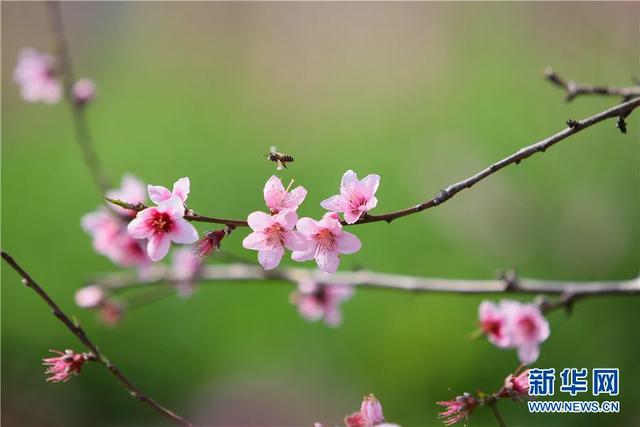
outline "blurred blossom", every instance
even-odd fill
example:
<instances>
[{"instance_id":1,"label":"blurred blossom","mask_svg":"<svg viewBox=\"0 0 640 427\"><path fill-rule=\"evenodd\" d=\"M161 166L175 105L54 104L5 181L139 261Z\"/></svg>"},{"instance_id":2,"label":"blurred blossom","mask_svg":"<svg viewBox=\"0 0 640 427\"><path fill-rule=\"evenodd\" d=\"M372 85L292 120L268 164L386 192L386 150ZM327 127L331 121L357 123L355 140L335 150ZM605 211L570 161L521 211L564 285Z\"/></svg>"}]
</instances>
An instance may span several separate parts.
<instances>
[{"instance_id":1,"label":"blurred blossom","mask_svg":"<svg viewBox=\"0 0 640 427\"><path fill-rule=\"evenodd\" d=\"M337 214L333 213L326 213L320 221L316 221L311 218L304 217L298 220L297 227L298 231L309 241L309 247L305 250L294 250L292 257L295 261L306 261L315 259L319 269L325 273L332 274L336 272L340 262L339 254L349 254L357 252L361 247L361 243L357 237L351 233L343 231Z\"/></svg>"},{"instance_id":2,"label":"blurred blossom","mask_svg":"<svg viewBox=\"0 0 640 427\"><path fill-rule=\"evenodd\" d=\"M39 53L35 50L31 48L25 48L20 52L17 66L14 71L14 80L21 88L21 94L24 100L30 102L43 102L49 104L57 103L61 99L63 92L62 85L56 76L53 58L49 55Z\"/></svg>"},{"instance_id":3,"label":"blurred blossom","mask_svg":"<svg viewBox=\"0 0 640 427\"><path fill-rule=\"evenodd\" d=\"M46 379L51 382L65 382L73 375L78 375L81 371L82 367L89 357L87 355L76 353L71 350L65 350L65 352L61 352L56 350L49 350L59 356L48 358L43 358L43 364L48 367L45 373L52 375Z\"/></svg>"},{"instance_id":4,"label":"blurred blossom","mask_svg":"<svg viewBox=\"0 0 640 427\"><path fill-rule=\"evenodd\" d=\"M536 304L523 304L517 301L504 299L497 305L488 301L483 301L479 308L479 317L481 328L490 341L495 345L501 348L517 348L520 361L526 364L531 364L539 358L539 345L549 337L550 333L549 325Z\"/></svg>"},{"instance_id":5,"label":"blurred blossom","mask_svg":"<svg viewBox=\"0 0 640 427\"><path fill-rule=\"evenodd\" d=\"M194 251L192 247L185 247L174 250L172 257L172 276L176 286L179 296L186 298L192 296L195 290L201 266L201 259Z\"/></svg>"},{"instance_id":6,"label":"blurred blossom","mask_svg":"<svg viewBox=\"0 0 640 427\"><path fill-rule=\"evenodd\" d=\"M92 80L84 78L75 82L72 88L72 92L73 98L75 103L79 105L85 105L93 99L95 95L95 85Z\"/></svg>"},{"instance_id":7,"label":"blurred blossom","mask_svg":"<svg viewBox=\"0 0 640 427\"><path fill-rule=\"evenodd\" d=\"M243 239L242 244L244 248L258 251L258 261L266 271L277 267L283 256L285 248L292 250L303 250L307 248L308 244L306 240L299 232L294 230L298 217L294 211L287 211L271 216L263 212L258 211L251 213L248 217L248 223L253 232Z\"/></svg>"},{"instance_id":8,"label":"blurred blossom","mask_svg":"<svg viewBox=\"0 0 640 427\"><path fill-rule=\"evenodd\" d=\"M348 427L371 427L384 425L385 420L382 411L381 403L377 400L373 394L364 397L364 398L359 411L345 417L345 425Z\"/></svg>"},{"instance_id":9,"label":"blurred blossom","mask_svg":"<svg viewBox=\"0 0 640 427\"><path fill-rule=\"evenodd\" d=\"M78 290L75 294L75 301L78 306L82 308L94 308L102 304L106 296L104 291L101 286L95 285L89 285Z\"/></svg>"},{"instance_id":10,"label":"blurred blossom","mask_svg":"<svg viewBox=\"0 0 640 427\"><path fill-rule=\"evenodd\" d=\"M291 297L291 301L298 306L298 310L301 316L310 321L316 321L320 319L324 319L325 323L330 326L337 326L341 324L342 320L342 316L339 305L353 296L353 287L346 285L327 285L316 282L310 279L299 281L298 287L298 291L293 293Z\"/></svg>"},{"instance_id":11,"label":"blurred blossom","mask_svg":"<svg viewBox=\"0 0 640 427\"><path fill-rule=\"evenodd\" d=\"M195 243L198 239L198 234L194 226L184 219L185 210L182 199L177 196L173 196L165 201L161 202L158 206L146 208L138 213L135 219L130 222L127 228L130 235L136 239L148 239L147 250L147 254L151 260L158 261L164 258L168 252L172 242L180 244L190 244Z\"/></svg>"},{"instance_id":12,"label":"blurred blossom","mask_svg":"<svg viewBox=\"0 0 640 427\"><path fill-rule=\"evenodd\" d=\"M183 204L186 202L190 189L190 181L188 177L183 177L174 183L172 192L165 187L161 186L149 185L147 187L149 198L157 205L168 200L173 197L176 197L181 200Z\"/></svg>"},{"instance_id":13,"label":"blurred blossom","mask_svg":"<svg viewBox=\"0 0 640 427\"><path fill-rule=\"evenodd\" d=\"M263 191L265 203L273 215L288 210L296 211L307 195L307 191L301 185L289 192L288 189L285 189L280 179L274 175L266 183Z\"/></svg>"},{"instance_id":14,"label":"blurred blossom","mask_svg":"<svg viewBox=\"0 0 640 427\"><path fill-rule=\"evenodd\" d=\"M108 198L122 201L131 204L144 204L146 200L145 186L138 178L131 174L125 174L123 176L120 188L107 191L106 196ZM128 217L135 217L137 213L135 210L127 209L111 203L109 207L118 213Z\"/></svg>"},{"instance_id":15,"label":"blurred blossom","mask_svg":"<svg viewBox=\"0 0 640 427\"><path fill-rule=\"evenodd\" d=\"M468 393L464 393L462 396L458 396L454 399L449 401L440 401L436 403L446 408L443 412L439 413L439 418L444 418L443 423L447 426L453 425L464 418L464 419L468 418L479 403L477 399L476 399Z\"/></svg>"},{"instance_id":16,"label":"blurred blossom","mask_svg":"<svg viewBox=\"0 0 640 427\"><path fill-rule=\"evenodd\" d=\"M374 194L377 190L380 180L380 176L372 174L367 176L363 180L358 180L356 173L351 170L347 170L343 176L341 181L340 194L331 197L321 202L321 206L329 211L338 212L343 212L345 221L349 224L355 223L363 214L376 207L378 201Z\"/></svg>"},{"instance_id":17,"label":"blurred blossom","mask_svg":"<svg viewBox=\"0 0 640 427\"><path fill-rule=\"evenodd\" d=\"M108 326L117 326L121 321L125 311L125 307L121 304L116 301L110 300L105 300L103 304L100 306L99 317L101 322Z\"/></svg>"}]
</instances>

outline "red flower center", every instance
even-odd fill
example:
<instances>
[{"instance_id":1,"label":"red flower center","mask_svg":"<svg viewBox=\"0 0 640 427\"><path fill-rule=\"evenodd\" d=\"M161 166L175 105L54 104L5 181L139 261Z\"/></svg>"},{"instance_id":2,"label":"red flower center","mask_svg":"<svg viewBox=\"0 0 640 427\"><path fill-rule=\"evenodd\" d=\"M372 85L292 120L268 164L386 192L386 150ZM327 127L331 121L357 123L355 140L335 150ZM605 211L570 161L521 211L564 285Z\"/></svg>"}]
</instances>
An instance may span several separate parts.
<instances>
[{"instance_id":1,"label":"red flower center","mask_svg":"<svg viewBox=\"0 0 640 427\"><path fill-rule=\"evenodd\" d=\"M157 233L166 233L170 232L173 228L174 224L172 218L166 213L155 211L150 221L152 226Z\"/></svg>"}]
</instances>

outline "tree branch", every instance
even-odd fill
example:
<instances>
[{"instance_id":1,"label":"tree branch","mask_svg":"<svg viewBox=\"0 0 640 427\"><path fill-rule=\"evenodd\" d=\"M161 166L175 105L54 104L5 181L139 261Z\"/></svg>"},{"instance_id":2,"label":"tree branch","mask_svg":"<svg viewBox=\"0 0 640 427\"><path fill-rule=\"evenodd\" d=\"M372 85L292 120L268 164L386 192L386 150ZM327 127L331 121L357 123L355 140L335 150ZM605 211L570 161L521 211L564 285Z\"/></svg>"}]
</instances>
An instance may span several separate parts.
<instances>
[{"instance_id":1,"label":"tree branch","mask_svg":"<svg viewBox=\"0 0 640 427\"><path fill-rule=\"evenodd\" d=\"M453 184L440 191L438 195L415 206L379 215L366 215L352 225L342 221L343 226L355 225L383 221L390 222L398 218L417 213L440 205L450 199L463 190L472 186L507 166L519 163L537 153L541 153L561 141L593 125L610 118L626 117L640 105L640 98L635 98L581 120L570 120L567 128L538 142L523 148L503 159L498 161L468 178ZM188 220L198 222L216 223L239 227L247 227L248 223L244 220L209 217L197 214L190 210L184 218ZM148 207L143 204L130 204L119 200L105 199L110 202L128 209L139 211Z\"/></svg>"},{"instance_id":2,"label":"tree branch","mask_svg":"<svg viewBox=\"0 0 640 427\"><path fill-rule=\"evenodd\" d=\"M559 76L551 67L547 67L544 71L544 76L548 81L564 90L566 95L566 101L569 102L581 95L587 95L592 94L610 96L618 96L628 100L632 98L640 96L640 86L616 87L611 86L593 85L579 84L572 80L566 80Z\"/></svg>"},{"instance_id":3,"label":"tree branch","mask_svg":"<svg viewBox=\"0 0 640 427\"><path fill-rule=\"evenodd\" d=\"M204 266L196 280L203 281L247 282L258 281L278 281L296 283L306 279L327 285L342 285L398 291L458 294L530 294L557 295L561 297L556 301L541 300L540 304L543 312L550 312L560 308L569 308L576 300L590 297L628 295L640 296L640 278L618 281L598 281L586 282L554 281L520 278L510 275L494 280L480 280L429 278L382 273L364 270L349 272L338 272L332 275L327 275L317 270L301 268L285 268L267 271L260 266L236 263L227 265ZM169 267L156 264L148 273L149 280L141 284L136 284L138 280L134 274L116 273L92 280L91 283L112 290L118 290L132 288L143 288L149 285L177 282Z\"/></svg>"},{"instance_id":4,"label":"tree branch","mask_svg":"<svg viewBox=\"0 0 640 427\"><path fill-rule=\"evenodd\" d=\"M129 392L133 397L147 405L157 412L178 425L187 426L192 426L189 422L184 419L170 410L165 408L142 392L108 359L100 352L95 344L90 339L81 326L73 322L59 307L53 300L30 276L7 252L2 251L1 254L4 261L22 277L23 283L35 291L39 297L43 299L52 310L53 315L59 319L82 343L96 358L98 362L105 366L110 372Z\"/></svg>"},{"instance_id":5,"label":"tree branch","mask_svg":"<svg viewBox=\"0 0 640 427\"><path fill-rule=\"evenodd\" d=\"M104 171L98 157L94 151L92 138L87 121L85 108L74 101L72 90L75 79L71 60L65 36L59 1L49 1L44 3L46 4L53 40L54 50L56 54L58 71L63 83L65 98L70 109L74 125L75 135L76 140L81 150L84 161L99 192L103 194L111 187L110 180Z\"/></svg>"}]
</instances>

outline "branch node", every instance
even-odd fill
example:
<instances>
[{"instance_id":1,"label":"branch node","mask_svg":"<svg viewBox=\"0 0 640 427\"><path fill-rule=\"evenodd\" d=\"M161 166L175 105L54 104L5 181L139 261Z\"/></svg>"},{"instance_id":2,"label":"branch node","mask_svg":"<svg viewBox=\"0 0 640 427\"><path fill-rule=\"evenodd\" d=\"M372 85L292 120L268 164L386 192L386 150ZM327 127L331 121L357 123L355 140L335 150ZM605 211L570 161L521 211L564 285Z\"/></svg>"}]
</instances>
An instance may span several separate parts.
<instances>
[{"instance_id":1,"label":"branch node","mask_svg":"<svg viewBox=\"0 0 640 427\"><path fill-rule=\"evenodd\" d=\"M616 126L618 130L619 129L621 133L626 134L627 132L627 124L624 118L624 116L619 116Z\"/></svg>"},{"instance_id":2,"label":"branch node","mask_svg":"<svg viewBox=\"0 0 640 427\"><path fill-rule=\"evenodd\" d=\"M580 122L573 119L570 119L566 121L567 126L568 126L572 129L578 129L580 126Z\"/></svg>"}]
</instances>

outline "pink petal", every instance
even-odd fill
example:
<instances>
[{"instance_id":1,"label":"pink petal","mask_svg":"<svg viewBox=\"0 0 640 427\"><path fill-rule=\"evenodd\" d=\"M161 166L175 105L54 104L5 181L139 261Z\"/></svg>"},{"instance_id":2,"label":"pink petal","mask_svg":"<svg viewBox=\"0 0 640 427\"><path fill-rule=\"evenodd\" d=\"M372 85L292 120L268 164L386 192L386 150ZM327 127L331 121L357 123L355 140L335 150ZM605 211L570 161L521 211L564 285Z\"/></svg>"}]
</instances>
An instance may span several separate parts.
<instances>
[{"instance_id":1,"label":"pink petal","mask_svg":"<svg viewBox=\"0 0 640 427\"><path fill-rule=\"evenodd\" d=\"M281 224L285 230L291 230L295 227L298 220L298 217L295 211L286 211L275 215L273 219Z\"/></svg>"},{"instance_id":2,"label":"pink petal","mask_svg":"<svg viewBox=\"0 0 640 427\"><path fill-rule=\"evenodd\" d=\"M286 194L282 202L283 207L289 209L297 209L299 205L303 202L307 195L307 191L303 186L298 186L290 192Z\"/></svg>"},{"instance_id":3,"label":"pink petal","mask_svg":"<svg viewBox=\"0 0 640 427\"><path fill-rule=\"evenodd\" d=\"M301 316L306 319L310 321L316 321L323 317L324 311L324 307L316 302L313 297L304 295L300 295L298 305L298 311Z\"/></svg>"},{"instance_id":4,"label":"pink petal","mask_svg":"<svg viewBox=\"0 0 640 427\"><path fill-rule=\"evenodd\" d=\"M368 211L369 211L373 209L377 206L378 200L375 196L372 196L367 202L365 206L365 210Z\"/></svg>"},{"instance_id":5,"label":"pink petal","mask_svg":"<svg viewBox=\"0 0 640 427\"><path fill-rule=\"evenodd\" d=\"M198 232L192 224L187 221L183 219L177 219L174 224L174 228L170 234L170 239L176 243L185 244L190 244L196 242L199 238Z\"/></svg>"},{"instance_id":6,"label":"pink petal","mask_svg":"<svg viewBox=\"0 0 640 427\"><path fill-rule=\"evenodd\" d=\"M349 224L353 224L358 221L358 220L361 216L363 212L359 210L347 210L345 211L344 212L344 217L345 221Z\"/></svg>"},{"instance_id":7,"label":"pink petal","mask_svg":"<svg viewBox=\"0 0 640 427\"><path fill-rule=\"evenodd\" d=\"M299 251L294 250L292 253L292 258L294 261L301 262L307 261L311 260L315 258L316 250L317 249L316 245L310 244L309 243L309 247L305 250Z\"/></svg>"},{"instance_id":8,"label":"pink petal","mask_svg":"<svg viewBox=\"0 0 640 427\"><path fill-rule=\"evenodd\" d=\"M283 199L285 193L285 189L281 181L277 176L273 175L266 183L263 192L265 203L271 210L280 208L281 203Z\"/></svg>"},{"instance_id":9,"label":"pink petal","mask_svg":"<svg viewBox=\"0 0 640 427\"><path fill-rule=\"evenodd\" d=\"M261 211L257 211L250 214L247 219L249 225L252 230L256 231L260 231L269 226L274 222L271 216Z\"/></svg>"},{"instance_id":10,"label":"pink petal","mask_svg":"<svg viewBox=\"0 0 640 427\"><path fill-rule=\"evenodd\" d=\"M242 244L244 248L254 250L265 250L267 247L264 241L264 234L260 232L253 232L244 238Z\"/></svg>"},{"instance_id":11,"label":"pink petal","mask_svg":"<svg viewBox=\"0 0 640 427\"><path fill-rule=\"evenodd\" d=\"M150 209L146 209L140 212L137 217L130 222L127 227L128 233L134 238L139 239L143 239L147 238L153 234L153 228L149 226L147 219L150 212L145 211L150 211L151 207Z\"/></svg>"},{"instance_id":12,"label":"pink petal","mask_svg":"<svg viewBox=\"0 0 640 427\"><path fill-rule=\"evenodd\" d=\"M536 344L532 344L528 345L523 345L518 348L518 356L521 362L525 364L529 364L533 363L538 359L539 355L539 346Z\"/></svg>"},{"instance_id":13,"label":"pink petal","mask_svg":"<svg viewBox=\"0 0 640 427\"><path fill-rule=\"evenodd\" d=\"M329 210L329 211L340 212L344 211L346 204L345 199L340 195L336 195L324 200L320 203L322 208Z\"/></svg>"},{"instance_id":14,"label":"pink petal","mask_svg":"<svg viewBox=\"0 0 640 427\"><path fill-rule=\"evenodd\" d=\"M325 273L332 274L336 272L340 262L339 258L337 253L332 251L319 251L315 258L319 269Z\"/></svg>"},{"instance_id":15,"label":"pink petal","mask_svg":"<svg viewBox=\"0 0 640 427\"><path fill-rule=\"evenodd\" d=\"M265 270L270 270L278 266L283 256L284 252L284 248L281 246L266 250L260 250L258 254L258 260L259 262Z\"/></svg>"},{"instance_id":16,"label":"pink petal","mask_svg":"<svg viewBox=\"0 0 640 427\"><path fill-rule=\"evenodd\" d=\"M349 254L357 252L361 247L361 243L359 239L354 234L347 232L342 232L340 236L337 239L337 249L339 253L345 254Z\"/></svg>"},{"instance_id":17,"label":"pink petal","mask_svg":"<svg viewBox=\"0 0 640 427\"><path fill-rule=\"evenodd\" d=\"M188 177L183 177L174 183L172 195L177 197L181 199L183 203L187 200L188 195L190 191L190 181Z\"/></svg>"},{"instance_id":18,"label":"pink petal","mask_svg":"<svg viewBox=\"0 0 640 427\"><path fill-rule=\"evenodd\" d=\"M155 204L159 204L170 199L171 197L171 192L166 188L162 186L147 185L147 189L149 197Z\"/></svg>"},{"instance_id":19,"label":"pink petal","mask_svg":"<svg viewBox=\"0 0 640 427\"><path fill-rule=\"evenodd\" d=\"M307 237L310 237L318 231L318 223L311 218L305 217L299 219L296 225L297 230Z\"/></svg>"},{"instance_id":20,"label":"pink petal","mask_svg":"<svg viewBox=\"0 0 640 427\"><path fill-rule=\"evenodd\" d=\"M300 233L296 231L292 231L284 235L284 245L287 249L297 251L305 251L309 246L309 241Z\"/></svg>"},{"instance_id":21,"label":"pink petal","mask_svg":"<svg viewBox=\"0 0 640 427\"><path fill-rule=\"evenodd\" d=\"M340 309L337 306L334 305L326 307L324 317L324 321L328 326L335 327L339 326L342 322L342 317Z\"/></svg>"},{"instance_id":22,"label":"pink petal","mask_svg":"<svg viewBox=\"0 0 640 427\"><path fill-rule=\"evenodd\" d=\"M150 236L148 241L147 250L148 255L150 259L154 261L158 261L164 258L168 252L171 243L171 239L169 238L168 234L164 233L157 233Z\"/></svg>"},{"instance_id":23,"label":"pink petal","mask_svg":"<svg viewBox=\"0 0 640 427\"><path fill-rule=\"evenodd\" d=\"M184 205L182 200L176 196L172 196L171 198L157 205L156 209L160 212L166 213L170 215L174 219L180 219L184 217L184 211L185 213Z\"/></svg>"},{"instance_id":24,"label":"pink petal","mask_svg":"<svg viewBox=\"0 0 640 427\"><path fill-rule=\"evenodd\" d=\"M377 190L379 185L380 180L380 176L375 174L370 174L364 178L361 182L366 190L367 199L373 196Z\"/></svg>"},{"instance_id":25,"label":"pink petal","mask_svg":"<svg viewBox=\"0 0 640 427\"><path fill-rule=\"evenodd\" d=\"M346 189L350 189L357 185L358 181L357 175L354 171L350 170L347 170L344 174L341 181L341 190Z\"/></svg>"}]
</instances>

